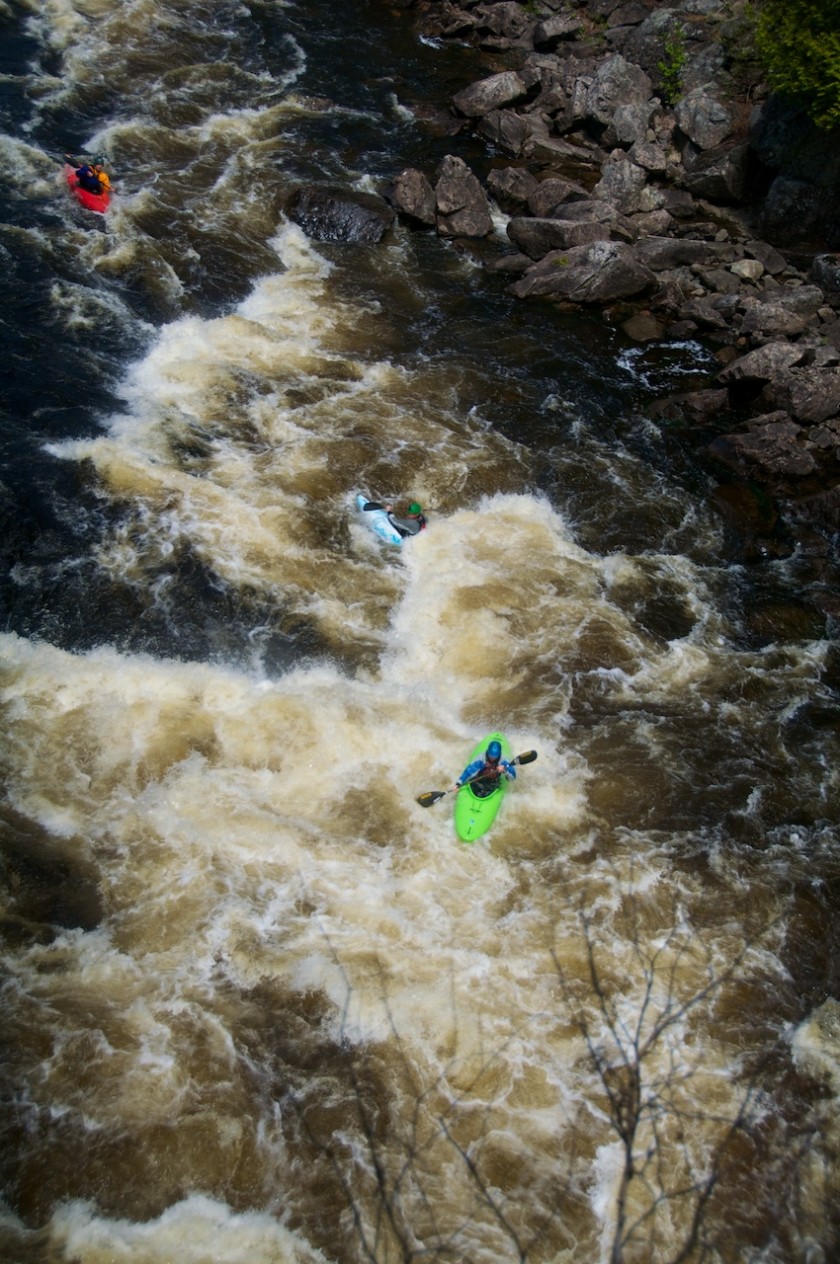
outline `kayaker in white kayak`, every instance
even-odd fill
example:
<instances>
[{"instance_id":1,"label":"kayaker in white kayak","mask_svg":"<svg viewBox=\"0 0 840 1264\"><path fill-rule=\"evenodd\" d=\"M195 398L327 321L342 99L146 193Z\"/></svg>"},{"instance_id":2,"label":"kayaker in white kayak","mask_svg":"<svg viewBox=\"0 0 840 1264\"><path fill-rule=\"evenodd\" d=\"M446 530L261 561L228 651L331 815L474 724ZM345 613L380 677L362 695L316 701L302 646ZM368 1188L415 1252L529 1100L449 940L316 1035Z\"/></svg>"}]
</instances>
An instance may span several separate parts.
<instances>
[{"instance_id":1,"label":"kayaker in white kayak","mask_svg":"<svg viewBox=\"0 0 840 1264\"><path fill-rule=\"evenodd\" d=\"M370 501L363 506L363 511L383 510L387 513L389 521L403 538L414 536L427 527L427 521L422 511L421 505L415 501L410 502L404 517L393 512L393 504Z\"/></svg>"},{"instance_id":2,"label":"kayaker in white kayak","mask_svg":"<svg viewBox=\"0 0 840 1264\"><path fill-rule=\"evenodd\" d=\"M493 740L488 744L484 757L475 760L466 767L459 778L453 784L450 790L455 791L468 781L472 781L472 790L477 797L484 798L497 789L503 775L508 779L516 779L516 770L511 762L502 758L502 748L499 741ZM481 772L486 774L475 780Z\"/></svg>"}]
</instances>

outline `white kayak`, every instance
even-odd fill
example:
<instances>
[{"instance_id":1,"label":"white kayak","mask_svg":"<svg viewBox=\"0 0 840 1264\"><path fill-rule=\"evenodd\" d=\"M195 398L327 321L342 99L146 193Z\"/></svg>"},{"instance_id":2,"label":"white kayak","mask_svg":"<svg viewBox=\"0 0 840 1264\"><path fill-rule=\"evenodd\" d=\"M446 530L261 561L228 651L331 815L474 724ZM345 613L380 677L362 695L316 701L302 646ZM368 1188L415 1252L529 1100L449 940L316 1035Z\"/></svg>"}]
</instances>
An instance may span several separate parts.
<instances>
[{"instance_id":1,"label":"white kayak","mask_svg":"<svg viewBox=\"0 0 840 1264\"><path fill-rule=\"evenodd\" d=\"M390 520L387 513L384 509L377 509L365 510L364 506L369 503L369 498L361 494L356 495L356 504L361 518L367 527L375 533L380 539L389 544L400 546L402 542L402 537Z\"/></svg>"}]
</instances>

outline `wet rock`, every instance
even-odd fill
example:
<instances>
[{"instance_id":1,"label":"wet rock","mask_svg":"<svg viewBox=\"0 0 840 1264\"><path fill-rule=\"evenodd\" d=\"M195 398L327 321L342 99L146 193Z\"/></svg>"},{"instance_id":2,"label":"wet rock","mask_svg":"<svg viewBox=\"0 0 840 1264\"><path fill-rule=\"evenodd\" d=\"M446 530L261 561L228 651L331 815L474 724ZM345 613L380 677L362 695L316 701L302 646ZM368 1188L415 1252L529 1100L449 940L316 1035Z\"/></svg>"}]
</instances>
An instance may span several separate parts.
<instances>
[{"instance_id":1,"label":"wet rock","mask_svg":"<svg viewBox=\"0 0 840 1264\"><path fill-rule=\"evenodd\" d=\"M685 424L704 425L721 416L728 408L728 392L719 388L680 393L655 402L650 406L649 411L652 417Z\"/></svg>"},{"instance_id":2,"label":"wet rock","mask_svg":"<svg viewBox=\"0 0 840 1264\"><path fill-rule=\"evenodd\" d=\"M289 216L312 240L352 243L378 243L393 224L396 215L384 202L376 196L328 187L307 186L298 190L293 196L288 207Z\"/></svg>"},{"instance_id":3,"label":"wet rock","mask_svg":"<svg viewBox=\"0 0 840 1264\"><path fill-rule=\"evenodd\" d=\"M728 483L714 490L712 499L722 516L732 528L747 539L762 536L768 536L778 525L778 510L773 500L764 493L752 486L740 483Z\"/></svg>"},{"instance_id":4,"label":"wet rock","mask_svg":"<svg viewBox=\"0 0 840 1264\"><path fill-rule=\"evenodd\" d=\"M631 317L622 324L621 328L627 336L637 342L644 342L661 340L665 332L665 324L649 312L642 312Z\"/></svg>"}]
</instances>

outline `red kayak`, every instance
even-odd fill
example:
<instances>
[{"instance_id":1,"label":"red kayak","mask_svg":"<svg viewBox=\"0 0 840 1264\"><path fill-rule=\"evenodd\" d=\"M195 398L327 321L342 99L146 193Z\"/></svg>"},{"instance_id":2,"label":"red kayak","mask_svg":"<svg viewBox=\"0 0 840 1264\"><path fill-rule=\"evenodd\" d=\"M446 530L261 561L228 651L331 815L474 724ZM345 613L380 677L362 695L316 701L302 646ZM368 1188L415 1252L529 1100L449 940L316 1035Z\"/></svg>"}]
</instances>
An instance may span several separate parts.
<instances>
[{"instance_id":1,"label":"red kayak","mask_svg":"<svg viewBox=\"0 0 840 1264\"><path fill-rule=\"evenodd\" d=\"M68 186L76 199L86 209L103 214L107 211L111 198L111 192L93 193L80 187L76 177L76 169L68 164L64 165L64 173Z\"/></svg>"}]
</instances>

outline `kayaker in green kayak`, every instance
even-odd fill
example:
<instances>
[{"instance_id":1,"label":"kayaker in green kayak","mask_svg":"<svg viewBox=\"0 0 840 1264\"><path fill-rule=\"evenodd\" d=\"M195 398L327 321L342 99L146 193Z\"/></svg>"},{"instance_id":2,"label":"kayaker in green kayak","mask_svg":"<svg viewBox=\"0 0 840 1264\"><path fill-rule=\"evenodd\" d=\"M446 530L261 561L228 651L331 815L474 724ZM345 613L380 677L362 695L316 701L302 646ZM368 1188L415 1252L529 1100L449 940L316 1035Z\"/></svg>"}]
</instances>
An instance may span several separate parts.
<instances>
[{"instance_id":1,"label":"kayaker in green kayak","mask_svg":"<svg viewBox=\"0 0 840 1264\"><path fill-rule=\"evenodd\" d=\"M456 791L469 780L473 794L480 798L485 798L498 789L503 775L506 780L516 779L516 771L512 762L502 757L502 748L499 740L491 740L488 745L483 758L478 758L469 763L450 789Z\"/></svg>"}]
</instances>

